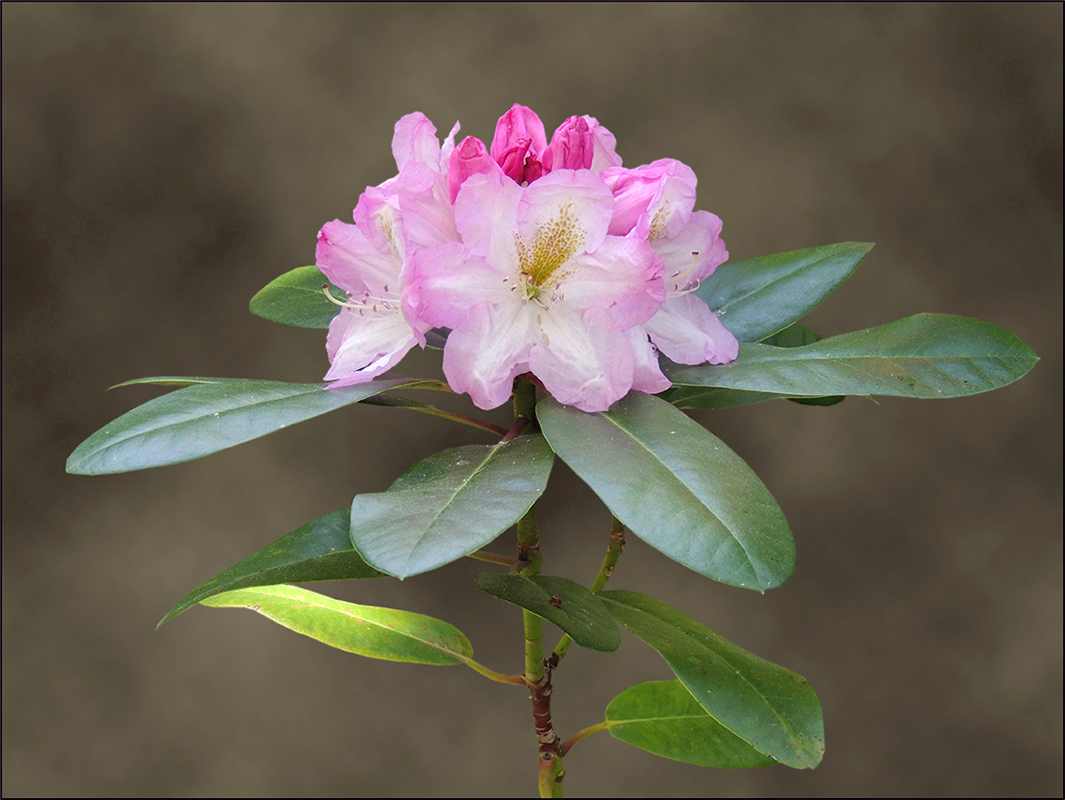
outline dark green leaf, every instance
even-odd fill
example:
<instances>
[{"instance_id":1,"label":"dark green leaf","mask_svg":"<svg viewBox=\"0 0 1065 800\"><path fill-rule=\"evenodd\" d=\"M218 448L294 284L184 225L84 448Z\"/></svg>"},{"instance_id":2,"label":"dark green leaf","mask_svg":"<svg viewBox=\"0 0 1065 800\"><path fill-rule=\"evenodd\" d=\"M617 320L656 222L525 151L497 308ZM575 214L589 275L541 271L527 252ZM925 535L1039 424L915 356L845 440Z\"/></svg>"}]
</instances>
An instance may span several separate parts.
<instances>
[{"instance_id":1,"label":"dark green leaf","mask_svg":"<svg viewBox=\"0 0 1065 800\"><path fill-rule=\"evenodd\" d=\"M605 711L611 735L622 741L660 756L700 766L735 769L768 766L778 761L761 753L709 715L679 680L640 683L626 690L612 700Z\"/></svg>"},{"instance_id":2,"label":"dark green leaf","mask_svg":"<svg viewBox=\"0 0 1065 800\"><path fill-rule=\"evenodd\" d=\"M620 645L620 635L616 624L599 599L588 589L577 583L561 577L539 575L528 577L518 574L484 573L477 576L476 584L479 589L493 596L528 610L554 624L570 636L578 645L603 652L613 652Z\"/></svg>"},{"instance_id":3,"label":"dark green leaf","mask_svg":"<svg viewBox=\"0 0 1065 800\"><path fill-rule=\"evenodd\" d=\"M197 603L215 594L249 587L309 581L353 579L381 577L385 575L367 565L351 545L349 527L350 512L347 507L318 518L294 530L193 590L174 606L160 622L160 626Z\"/></svg>"},{"instance_id":4,"label":"dark green leaf","mask_svg":"<svg viewBox=\"0 0 1065 800\"><path fill-rule=\"evenodd\" d=\"M354 546L369 564L393 576L404 578L440 567L483 547L520 518L543 492L553 461L553 453L542 436L533 433L496 445L472 445L443 451L418 462L397 479L386 492L356 496L351 506L351 535Z\"/></svg>"},{"instance_id":5,"label":"dark green leaf","mask_svg":"<svg viewBox=\"0 0 1065 800\"><path fill-rule=\"evenodd\" d=\"M248 588L212 596L200 603L213 607L244 607L255 611L285 627L336 648L371 658L434 665L451 665L465 663L473 656L473 650L467 638L452 625L430 617L405 611L342 602L308 590L291 586L278 585Z\"/></svg>"},{"instance_id":6,"label":"dark green leaf","mask_svg":"<svg viewBox=\"0 0 1065 800\"><path fill-rule=\"evenodd\" d=\"M777 347L799 347L815 343L825 338L818 333L797 323L794 323L761 341L760 343Z\"/></svg>"},{"instance_id":7,"label":"dark green leaf","mask_svg":"<svg viewBox=\"0 0 1065 800\"><path fill-rule=\"evenodd\" d=\"M715 311L723 324L742 342L759 341L797 321L828 297L854 270L874 245L864 243L842 243L784 253L724 264L694 292Z\"/></svg>"},{"instance_id":8,"label":"dark green leaf","mask_svg":"<svg viewBox=\"0 0 1065 800\"><path fill-rule=\"evenodd\" d=\"M995 389L1015 381L1031 369L1037 358L1030 348L1016 336L992 324L958 316L921 314L869 329L831 337L803 347L784 348L742 343L738 359L727 365L680 366L663 362L663 371L676 388L705 387L735 389L792 396L863 395L890 395L924 398L958 397Z\"/></svg>"},{"instance_id":9,"label":"dark green leaf","mask_svg":"<svg viewBox=\"0 0 1065 800\"><path fill-rule=\"evenodd\" d=\"M705 711L725 728L760 752L786 765L797 768L813 768L820 762L825 747L822 712L814 690L804 678L788 670L759 658L723 638L676 609L652 597L629 591L607 591L599 594L616 621L659 652L672 670Z\"/></svg>"},{"instance_id":10,"label":"dark green leaf","mask_svg":"<svg viewBox=\"0 0 1065 800\"><path fill-rule=\"evenodd\" d=\"M382 377L369 383L327 390L326 384L297 384L272 381L237 379L216 379L211 383L198 382L147 402L120 417L92 435L73 452L67 462L67 471L76 474L110 474L178 463L198 458L251 440L291 425L357 402L387 390L420 386L423 382L406 378ZM173 383L182 379L141 379L145 382L163 381Z\"/></svg>"},{"instance_id":11,"label":"dark green leaf","mask_svg":"<svg viewBox=\"0 0 1065 800\"><path fill-rule=\"evenodd\" d=\"M603 413L591 414L561 405L549 398L538 404L537 413L541 428L556 453L597 493L613 514L638 536L677 561L702 574L728 584L762 591L779 585L789 578L795 567L795 550L790 530L776 501L750 468L722 442L667 402L635 391Z\"/></svg>"},{"instance_id":12,"label":"dark green leaf","mask_svg":"<svg viewBox=\"0 0 1065 800\"><path fill-rule=\"evenodd\" d=\"M317 266L305 266L293 270L278 277L257 293L250 302L250 309L254 314L272 321L294 326L327 329L332 319L340 310L340 306L329 301L324 294L323 287L328 282ZM330 284L329 289L338 302L347 302L346 292Z\"/></svg>"}]
</instances>

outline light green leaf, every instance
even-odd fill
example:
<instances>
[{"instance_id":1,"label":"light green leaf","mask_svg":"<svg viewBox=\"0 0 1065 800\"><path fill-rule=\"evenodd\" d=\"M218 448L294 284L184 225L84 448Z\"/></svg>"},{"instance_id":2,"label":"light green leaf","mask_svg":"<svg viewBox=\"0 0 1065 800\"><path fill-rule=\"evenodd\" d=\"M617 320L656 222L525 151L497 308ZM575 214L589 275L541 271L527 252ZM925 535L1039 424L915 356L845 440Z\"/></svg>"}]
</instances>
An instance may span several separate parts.
<instances>
[{"instance_id":1,"label":"light green leaf","mask_svg":"<svg viewBox=\"0 0 1065 800\"><path fill-rule=\"evenodd\" d=\"M354 546L370 565L388 574L404 578L440 567L483 547L518 520L544 491L553 461L553 453L541 435L531 433L497 445L473 445L446 450L418 462L397 479L386 492L355 496L351 509L351 535Z\"/></svg>"},{"instance_id":2,"label":"light green leaf","mask_svg":"<svg viewBox=\"0 0 1065 800\"><path fill-rule=\"evenodd\" d=\"M758 751L786 765L797 768L813 768L820 762L824 751L823 717L815 692L806 680L797 674L757 657L723 638L676 609L652 597L629 591L604 591L600 595L617 622L658 651L672 670L704 710L723 727Z\"/></svg>"},{"instance_id":3,"label":"light green leaf","mask_svg":"<svg viewBox=\"0 0 1065 800\"><path fill-rule=\"evenodd\" d=\"M1038 359L1025 343L1012 334L992 324L958 316L921 314L861 331L831 337L803 347L785 348L741 343L739 357L727 366L685 366L663 363L663 371L677 389L713 387L793 396L860 395L889 395L923 398L944 398L968 395L999 388L1023 377Z\"/></svg>"},{"instance_id":4,"label":"light green leaf","mask_svg":"<svg viewBox=\"0 0 1065 800\"><path fill-rule=\"evenodd\" d=\"M850 275L874 245L865 243L841 243L723 264L694 292L714 310L723 324L741 342L759 341L795 322L821 303Z\"/></svg>"},{"instance_id":5,"label":"light green leaf","mask_svg":"<svg viewBox=\"0 0 1065 800\"><path fill-rule=\"evenodd\" d=\"M482 573L475 578L477 587L488 594L528 610L554 624L570 636L578 645L603 652L613 652L620 644L620 634L616 624L599 599L590 590L575 582L561 577L540 575L528 576L511 573Z\"/></svg>"},{"instance_id":6,"label":"light green leaf","mask_svg":"<svg viewBox=\"0 0 1065 800\"><path fill-rule=\"evenodd\" d=\"M700 766L734 769L766 766L778 763L774 759L760 752L709 715L679 680L640 683L626 690L612 700L606 710L607 729L615 738L659 756Z\"/></svg>"},{"instance_id":7,"label":"light green leaf","mask_svg":"<svg viewBox=\"0 0 1065 800\"><path fill-rule=\"evenodd\" d=\"M332 319L340 310L340 306L329 301L322 289L328 282L316 265L298 268L279 276L256 294L250 302L250 310L258 316L276 322L294 326L327 329ZM347 297L344 291L330 284L329 291L338 302L347 302Z\"/></svg>"},{"instance_id":8,"label":"light green leaf","mask_svg":"<svg viewBox=\"0 0 1065 800\"><path fill-rule=\"evenodd\" d=\"M197 603L216 594L248 587L312 581L384 577L384 574L367 565L351 545L349 524L350 512L347 507L318 518L294 530L196 588L175 605L160 622L160 626Z\"/></svg>"},{"instance_id":9,"label":"light green leaf","mask_svg":"<svg viewBox=\"0 0 1065 800\"><path fill-rule=\"evenodd\" d=\"M536 406L541 429L556 453L596 492L613 514L639 537L677 561L706 576L728 584L761 591L784 583L795 569L795 551L791 533L776 501L750 468L720 440L665 401L635 391L603 413L589 414L547 399Z\"/></svg>"},{"instance_id":10,"label":"light green leaf","mask_svg":"<svg viewBox=\"0 0 1065 800\"><path fill-rule=\"evenodd\" d=\"M67 471L74 474L109 474L179 463L217 452L392 389L435 385L435 383L397 377L382 377L369 383L329 390L326 384L302 384L240 379L184 379L197 382L143 404L115 420L88 438L68 458ZM183 379L168 378L139 381L176 383Z\"/></svg>"},{"instance_id":11,"label":"light green leaf","mask_svg":"<svg viewBox=\"0 0 1065 800\"><path fill-rule=\"evenodd\" d=\"M216 595L201 601L203 605L222 608L242 607L251 609L287 628L341 650L372 658L432 665L450 665L466 663L472 658L473 650L467 638L454 626L434 618L410 612L343 602L305 589L284 585L248 588Z\"/></svg>"}]
</instances>

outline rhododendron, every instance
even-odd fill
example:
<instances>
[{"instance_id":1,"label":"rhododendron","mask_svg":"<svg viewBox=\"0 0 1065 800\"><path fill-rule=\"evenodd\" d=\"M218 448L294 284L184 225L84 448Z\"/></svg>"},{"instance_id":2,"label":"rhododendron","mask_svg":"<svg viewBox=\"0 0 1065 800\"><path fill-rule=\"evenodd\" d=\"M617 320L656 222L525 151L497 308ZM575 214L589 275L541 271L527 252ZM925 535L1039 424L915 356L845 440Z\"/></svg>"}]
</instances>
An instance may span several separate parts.
<instances>
[{"instance_id":1,"label":"rhododendron","mask_svg":"<svg viewBox=\"0 0 1065 800\"><path fill-rule=\"evenodd\" d=\"M490 148L473 136L454 146L458 124L441 148L431 123L421 114L408 115L398 122L392 147L400 174L363 194L356 209L356 227L334 222L322 229L318 263L323 272L350 297L332 325L326 346L333 365L326 378L342 385L368 381L396 364L434 325L452 329L442 365L451 387L488 409L508 400L514 377L529 371L560 401L587 411L602 411L633 389L658 393L670 385L656 363L659 350L681 364L724 363L736 356L736 342L702 301L689 293L728 256L719 238L720 220L707 212L693 212L696 179L690 168L669 158L637 169L623 169L613 135L590 116L572 116L559 125L548 144L542 120L530 109L516 104L499 120Z\"/></svg>"},{"instance_id":2,"label":"rhododendron","mask_svg":"<svg viewBox=\"0 0 1065 800\"><path fill-rule=\"evenodd\" d=\"M66 464L72 474L115 473L195 459L340 408L369 404L409 409L493 434L494 442L451 447L414 463L383 492L356 494L349 506L319 516L195 588L172 608L163 622L196 605L252 609L288 628L348 653L399 662L468 667L489 680L519 688L532 702L540 796L561 798L568 751L599 730L650 753L696 765L728 768L817 766L824 751L824 725L816 693L804 678L742 649L661 600L640 592L606 589L631 533L684 567L731 586L762 592L784 584L796 566L795 544L781 508L748 465L682 409L718 409L776 399L831 406L848 394L946 398L998 388L1024 375L1037 358L1017 337L985 322L941 315L922 315L825 340L797 322L851 274L872 245L843 243L740 262L716 274L706 292L696 290L728 257L717 216L696 209L695 172L673 158L627 169L616 152L614 137L591 116L570 116L549 139L533 111L515 104L499 121L490 147L474 137L455 145L458 124L441 144L424 114L409 114L396 123L392 147L398 174L359 195L351 223L331 221L320 230L316 263L281 275L251 299L253 313L284 324L327 328L328 385L245 379L161 377L129 382L181 386L105 426L76 449ZM472 642L452 624L421 613L344 602L279 582L413 577L467 557L491 565L474 580L479 591L522 608L523 666L503 672L476 661ZM571 645L607 653L619 648L621 626L659 652L675 679L637 683L616 696L597 719L564 740L553 723L552 690ZM538 533L539 512L557 455L603 501L611 523L599 572L585 584L548 572ZM513 401L513 423L506 427L394 392L464 391L482 409ZM447 382L383 375L415 346L441 343ZM699 294L727 305L744 353L733 365L739 345ZM484 549L512 526L517 530L513 556ZM552 651L545 650L545 619L564 632Z\"/></svg>"}]
</instances>

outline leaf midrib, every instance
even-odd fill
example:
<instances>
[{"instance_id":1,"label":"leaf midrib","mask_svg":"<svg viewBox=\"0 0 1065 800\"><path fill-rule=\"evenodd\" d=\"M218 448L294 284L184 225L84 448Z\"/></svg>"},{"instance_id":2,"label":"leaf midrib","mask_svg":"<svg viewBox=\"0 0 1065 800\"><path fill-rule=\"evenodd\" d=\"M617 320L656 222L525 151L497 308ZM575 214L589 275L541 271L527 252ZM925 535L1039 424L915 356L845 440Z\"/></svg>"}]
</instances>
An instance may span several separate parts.
<instances>
[{"instance_id":1,"label":"leaf midrib","mask_svg":"<svg viewBox=\"0 0 1065 800\"><path fill-rule=\"evenodd\" d=\"M421 639L405 631L401 631L387 625L366 617L360 616L342 608L336 608L324 603L303 597L295 598L288 595L281 595L258 592L255 587L236 591L246 591L274 598L280 597L292 604L300 604L343 615L344 617L373 626L381 631L393 633L416 642L421 643L447 654L462 659L469 657L436 643ZM261 609L245 606L258 613L262 614Z\"/></svg>"}]
</instances>

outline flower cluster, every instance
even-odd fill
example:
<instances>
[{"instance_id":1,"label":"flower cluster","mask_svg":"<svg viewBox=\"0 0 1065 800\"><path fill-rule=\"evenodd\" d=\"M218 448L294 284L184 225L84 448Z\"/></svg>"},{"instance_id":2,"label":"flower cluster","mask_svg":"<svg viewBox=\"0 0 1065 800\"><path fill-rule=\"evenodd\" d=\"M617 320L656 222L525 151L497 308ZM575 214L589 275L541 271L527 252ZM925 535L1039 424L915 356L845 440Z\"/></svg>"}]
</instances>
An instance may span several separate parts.
<instances>
[{"instance_id":1,"label":"flower cluster","mask_svg":"<svg viewBox=\"0 0 1065 800\"><path fill-rule=\"evenodd\" d=\"M508 401L515 376L531 372L557 401L587 411L603 411L631 390L658 393L671 385L658 367L658 351L680 364L726 363L736 358L738 343L692 290L727 258L718 217L694 209L696 176L688 166L669 158L632 169L623 167L614 136L591 117L570 117L547 142L543 122L530 109L516 105L499 120L490 148L472 136L455 145L458 123L441 145L430 120L416 112L397 122L392 146L399 174L362 194L354 211L354 225L331 221L320 230L316 264L331 282L346 292L347 300L329 328L327 350L332 366L325 378L337 387L366 382L394 366L433 326L450 328L442 365L450 386L487 410Z\"/></svg>"}]
</instances>

